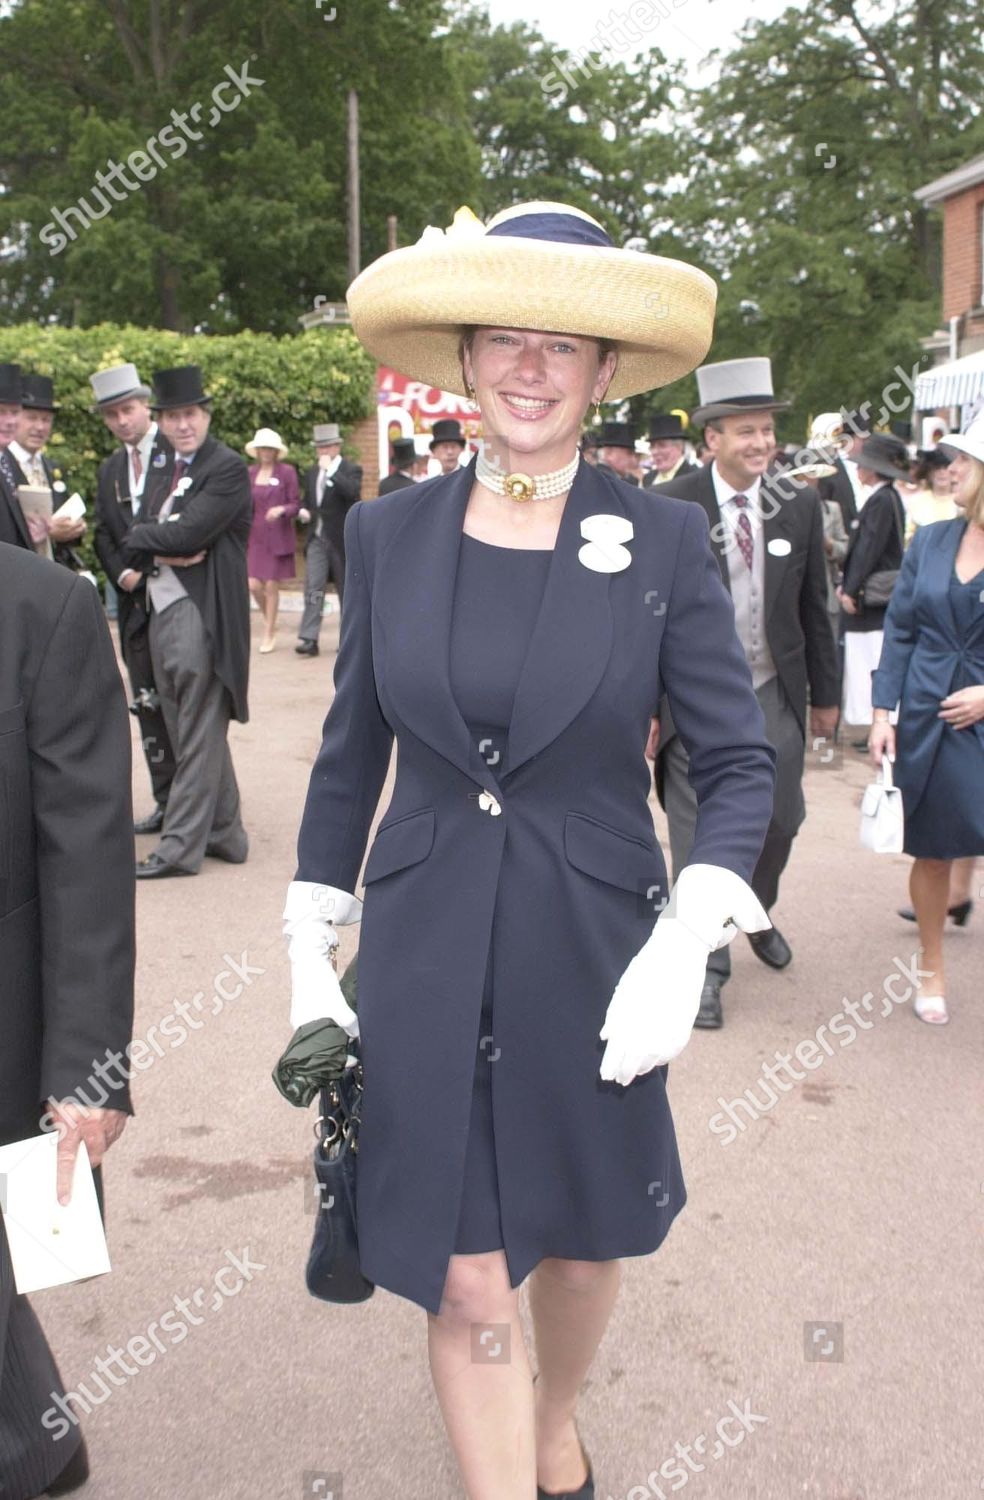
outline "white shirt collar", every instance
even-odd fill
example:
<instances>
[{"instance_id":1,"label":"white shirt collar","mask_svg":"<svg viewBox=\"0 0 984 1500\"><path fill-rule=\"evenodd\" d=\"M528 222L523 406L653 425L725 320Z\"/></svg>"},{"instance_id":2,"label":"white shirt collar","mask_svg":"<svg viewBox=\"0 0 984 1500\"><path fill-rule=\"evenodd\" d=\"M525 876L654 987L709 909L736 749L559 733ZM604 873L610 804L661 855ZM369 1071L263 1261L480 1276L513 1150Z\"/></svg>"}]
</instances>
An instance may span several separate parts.
<instances>
[{"instance_id":1,"label":"white shirt collar","mask_svg":"<svg viewBox=\"0 0 984 1500\"><path fill-rule=\"evenodd\" d=\"M39 450L37 455L32 454L27 450L16 440L11 440L8 446L8 450L13 454L19 466L23 469L28 466L32 465L35 457L40 458L43 450Z\"/></svg>"},{"instance_id":2,"label":"white shirt collar","mask_svg":"<svg viewBox=\"0 0 984 1500\"><path fill-rule=\"evenodd\" d=\"M149 425L147 431L136 445L125 445L132 463L132 456L135 450L139 451L144 468L146 468L150 452L156 439L158 428L156 422L152 421Z\"/></svg>"},{"instance_id":3,"label":"white shirt collar","mask_svg":"<svg viewBox=\"0 0 984 1500\"><path fill-rule=\"evenodd\" d=\"M743 494L747 497L750 507L754 508L757 514L759 492L761 485L761 475L743 490L738 490L732 487L723 477L720 473L716 462L711 463L711 474L718 506L722 509L739 494ZM733 505L729 507L732 512L739 509Z\"/></svg>"}]
</instances>

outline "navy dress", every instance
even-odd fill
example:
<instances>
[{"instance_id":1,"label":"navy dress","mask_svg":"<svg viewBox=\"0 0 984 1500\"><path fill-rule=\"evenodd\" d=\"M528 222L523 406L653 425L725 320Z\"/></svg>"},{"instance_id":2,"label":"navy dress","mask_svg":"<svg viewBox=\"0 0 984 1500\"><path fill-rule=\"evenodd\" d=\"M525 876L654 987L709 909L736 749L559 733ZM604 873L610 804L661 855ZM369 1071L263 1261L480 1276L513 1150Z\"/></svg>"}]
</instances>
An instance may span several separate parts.
<instances>
[{"instance_id":1,"label":"navy dress","mask_svg":"<svg viewBox=\"0 0 984 1500\"><path fill-rule=\"evenodd\" d=\"M942 734L924 794L905 822L904 852L918 858L949 859L984 855L984 720L960 730L944 722ZM960 640L967 641L980 620L984 590L984 569L962 584L954 568L949 582L949 601ZM944 696L980 683L979 676L963 654Z\"/></svg>"},{"instance_id":2,"label":"navy dress","mask_svg":"<svg viewBox=\"0 0 984 1500\"><path fill-rule=\"evenodd\" d=\"M478 749L497 777L506 771L507 736L516 689L543 595L553 549L529 550L488 544L463 533L455 584L450 643L450 680L455 700ZM503 1248L493 1121L492 1093L496 1052L494 1031L492 950L491 944L477 1038L471 1112L455 1253L479 1253Z\"/></svg>"}]
</instances>

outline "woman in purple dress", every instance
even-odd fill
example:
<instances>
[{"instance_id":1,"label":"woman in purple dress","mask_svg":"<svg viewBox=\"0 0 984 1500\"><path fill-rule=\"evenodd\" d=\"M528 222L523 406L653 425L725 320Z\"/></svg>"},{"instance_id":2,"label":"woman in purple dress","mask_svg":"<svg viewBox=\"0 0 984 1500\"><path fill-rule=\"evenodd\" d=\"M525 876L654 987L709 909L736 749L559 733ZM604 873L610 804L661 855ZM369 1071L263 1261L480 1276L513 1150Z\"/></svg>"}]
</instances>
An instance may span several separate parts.
<instances>
[{"instance_id":1,"label":"woman in purple dress","mask_svg":"<svg viewBox=\"0 0 984 1500\"><path fill-rule=\"evenodd\" d=\"M248 547L248 571L250 591L264 619L265 629L260 651L266 654L274 649L280 581L295 578L295 542L294 519L299 509L299 489L297 472L293 466L283 462L288 451L276 431L262 427L245 446L246 453L257 460L249 469L253 504L253 518Z\"/></svg>"}]
</instances>

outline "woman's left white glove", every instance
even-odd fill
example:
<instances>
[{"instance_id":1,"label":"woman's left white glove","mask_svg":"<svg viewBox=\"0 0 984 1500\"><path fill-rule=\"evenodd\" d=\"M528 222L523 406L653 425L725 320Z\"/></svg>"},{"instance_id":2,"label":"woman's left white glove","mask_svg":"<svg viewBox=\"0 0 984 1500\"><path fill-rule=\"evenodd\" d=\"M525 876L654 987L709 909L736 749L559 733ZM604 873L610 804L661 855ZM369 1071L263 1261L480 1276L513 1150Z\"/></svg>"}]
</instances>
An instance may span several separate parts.
<instances>
[{"instance_id":1,"label":"woman's left white glove","mask_svg":"<svg viewBox=\"0 0 984 1500\"><path fill-rule=\"evenodd\" d=\"M601 1079L626 1084L677 1057L687 1045L700 1004L709 952L729 944L738 931L763 931L773 925L752 889L736 873L719 866L697 864L684 868L650 937L623 973L610 1002L600 1036L607 1043L600 1069Z\"/></svg>"},{"instance_id":2,"label":"woman's left white glove","mask_svg":"<svg viewBox=\"0 0 984 1500\"><path fill-rule=\"evenodd\" d=\"M351 1038L359 1035L358 1019L343 995L332 959L332 951L339 943L335 926L360 921L362 902L353 895L339 889L313 882L294 881L289 884L283 916L283 933L289 939L288 950L291 966L292 990L290 1022L293 1029L314 1020L329 1019L340 1025Z\"/></svg>"}]
</instances>

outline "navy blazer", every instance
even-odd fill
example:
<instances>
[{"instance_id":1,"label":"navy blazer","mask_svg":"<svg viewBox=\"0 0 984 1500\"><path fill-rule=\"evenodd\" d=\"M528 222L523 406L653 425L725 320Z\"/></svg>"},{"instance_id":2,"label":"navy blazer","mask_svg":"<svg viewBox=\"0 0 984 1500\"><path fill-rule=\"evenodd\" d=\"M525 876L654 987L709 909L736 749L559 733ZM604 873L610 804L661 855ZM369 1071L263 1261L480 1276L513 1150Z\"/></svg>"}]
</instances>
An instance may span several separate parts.
<instances>
[{"instance_id":1,"label":"navy blazer","mask_svg":"<svg viewBox=\"0 0 984 1500\"><path fill-rule=\"evenodd\" d=\"M501 1218L513 1286L547 1253L605 1259L655 1249L685 1198L661 1068L622 1089L597 1077L604 1045L597 1036L618 977L649 934L666 897L666 868L647 801L651 777L644 753L651 715L665 690L687 749L701 809L692 857L751 877L769 823L775 762L700 508L656 496L582 464L565 505L538 615L516 690L504 772L497 777L480 753L451 693L449 647L458 551L475 465L353 507L346 521L347 574L335 687L300 829L297 878L354 891L395 736L398 752L394 791L368 854L359 954L359 1013L366 1077L358 1197L361 1265L369 1278L437 1312L457 1222L483 989L491 960L495 992L495 1127ZM583 520L602 513L632 521L628 567L613 573L594 572L580 560ZM482 809L482 791L495 797L502 813Z\"/></svg>"},{"instance_id":2,"label":"navy blazer","mask_svg":"<svg viewBox=\"0 0 984 1500\"><path fill-rule=\"evenodd\" d=\"M959 633L950 603L949 591L956 555L968 523L961 517L918 528L903 559L901 571L886 612L883 644L878 668L872 674L872 706L899 712L895 782L901 787L906 815L914 810L924 792L946 724L939 716L941 700L949 694L958 669L984 685L984 608L977 613L971 633L965 638ZM953 732L976 735L984 746L984 725L980 722L968 729Z\"/></svg>"}]
</instances>

